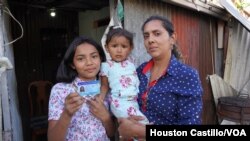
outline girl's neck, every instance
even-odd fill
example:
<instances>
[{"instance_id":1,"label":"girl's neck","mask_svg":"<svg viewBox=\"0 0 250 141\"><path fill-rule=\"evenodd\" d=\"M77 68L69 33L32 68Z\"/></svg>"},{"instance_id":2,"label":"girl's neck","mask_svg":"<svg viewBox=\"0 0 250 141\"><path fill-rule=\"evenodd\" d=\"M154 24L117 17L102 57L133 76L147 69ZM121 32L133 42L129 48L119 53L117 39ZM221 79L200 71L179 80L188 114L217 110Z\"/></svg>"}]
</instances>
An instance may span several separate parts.
<instances>
[{"instance_id":1,"label":"girl's neck","mask_svg":"<svg viewBox=\"0 0 250 141\"><path fill-rule=\"evenodd\" d=\"M78 80L81 81L92 81L98 79L96 77L94 78L84 78L78 77Z\"/></svg>"},{"instance_id":2,"label":"girl's neck","mask_svg":"<svg viewBox=\"0 0 250 141\"><path fill-rule=\"evenodd\" d=\"M116 61L112 59L110 60L117 63L125 62L123 61L129 60L127 58L121 61Z\"/></svg>"}]
</instances>

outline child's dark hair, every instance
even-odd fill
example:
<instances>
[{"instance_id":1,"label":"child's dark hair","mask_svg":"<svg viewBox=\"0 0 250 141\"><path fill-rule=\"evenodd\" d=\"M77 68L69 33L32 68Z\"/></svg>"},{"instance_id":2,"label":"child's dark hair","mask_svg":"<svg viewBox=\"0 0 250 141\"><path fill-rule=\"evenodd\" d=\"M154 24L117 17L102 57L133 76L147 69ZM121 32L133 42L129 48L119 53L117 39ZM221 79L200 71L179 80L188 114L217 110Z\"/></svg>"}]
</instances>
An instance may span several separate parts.
<instances>
[{"instance_id":1,"label":"child's dark hair","mask_svg":"<svg viewBox=\"0 0 250 141\"><path fill-rule=\"evenodd\" d=\"M106 61L106 57L103 49L98 43L91 39L83 36L79 36L74 39L68 48L65 54L63 59L60 64L58 68L56 78L57 82L64 82L68 83L73 81L78 74L77 71L72 68L74 55L75 55L76 48L80 45L84 43L87 43L93 45L97 50L100 56L102 62L104 62ZM98 74L97 75L98 77Z\"/></svg>"},{"instance_id":2,"label":"child's dark hair","mask_svg":"<svg viewBox=\"0 0 250 141\"><path fill-rule=\"evenodd\" d=\"M110 26L110 29L107 35L106 41L106 45L110 42L113 37L125 36L124 37L129 41L131 46L133 47L133 34L127 30L120 27L116 27L118 28L112 26L111 28Z\"/></svg>"},{"instance_id":3,"label":"child's dark hair","mask_svg":"<svg viewBox=\"0 0 250 141\"><path fill-rule=\"evenodd\" d=\"M143 23L141 30L144 31L144 28L147 23L154 20L158 20L162 22L162 25L166 30L169 34L171 36L173 35L174 31L174 27L172 23L166 18L162 16L155 15L150 17ZM178 59L182 61L183 57L182 59L182 55L179 49L175 43L173 46L172 52L175 56Z\"/></svg>"}]
</instances>

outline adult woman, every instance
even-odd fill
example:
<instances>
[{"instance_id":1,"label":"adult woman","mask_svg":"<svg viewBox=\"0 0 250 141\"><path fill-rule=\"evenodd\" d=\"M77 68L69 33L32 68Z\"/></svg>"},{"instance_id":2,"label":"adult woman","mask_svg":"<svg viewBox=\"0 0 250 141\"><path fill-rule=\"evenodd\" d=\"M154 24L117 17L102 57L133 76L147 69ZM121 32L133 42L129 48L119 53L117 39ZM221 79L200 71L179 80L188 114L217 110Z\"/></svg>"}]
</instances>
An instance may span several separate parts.
<instances>
[{"instance_id":1,"label":"adult woman","mask_svg":"<svg viewBox=\"0 0 250 141\"><path fill-rule=\"evenodd\" d=\"M178 60L181 56L177 50L175 43L175 35L172 23L166 18L159 16L152 16L143 23L142 29L144 38L144 44L147 51L152 58L152 59L144 63L138 67L137 71L140 82L138 100L141 109L151 123L157 125L167 125L200 124L201 120L200 116L202 108L202 89L198 73L196 70L182 63ZM124 138L136 137L143 138L145 137L145 127L137 122L141 117L131 117L129 118L123 118L119 119L119 133Z\"/></svg>"},{"instance_id":2,"label":"adult woman","mask_svg":"<svg viewBox=\"0 0 250 141\"><path fill-rule=\"evenodd\" d=\"M103 50L101 46L97 44L94 40L81 36L76 38L71 44L67 50L63 59L58 69L57 75L56 77L59 83L52 87L49 103L49 116L48 139L50 141L61 141L65 140L70 141L74 140L75 141L109 141L108 137L112 137L114 133L114 126L113 121L109 112L105 106L102 100L98 97L91 99L85 99L76 92L76 84L80 82L92 82L98 79L98 73L100 69L101 62L104 62L106 58Z\"/></svg>"}]
</instances>

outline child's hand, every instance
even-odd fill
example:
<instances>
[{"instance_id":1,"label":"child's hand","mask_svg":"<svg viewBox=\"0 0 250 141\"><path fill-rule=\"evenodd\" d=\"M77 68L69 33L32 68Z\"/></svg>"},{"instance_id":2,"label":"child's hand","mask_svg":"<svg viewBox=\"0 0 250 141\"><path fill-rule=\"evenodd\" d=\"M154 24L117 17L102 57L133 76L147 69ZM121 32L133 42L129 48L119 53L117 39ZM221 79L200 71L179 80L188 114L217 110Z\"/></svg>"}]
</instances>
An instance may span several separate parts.
<instances>
[{"instance_id":1,"label":"child's hand","mask_svg":"<svg viewBox=\"0 0 250 141\"><path fill-rule=\"evenodd\" d=\"M73 116L74 113L81 108L82 105L86 100L81 96L77 93L73 93L69 94L65 99L64 108L65 111L70 117Z\"/></svg>"}]
</instances>

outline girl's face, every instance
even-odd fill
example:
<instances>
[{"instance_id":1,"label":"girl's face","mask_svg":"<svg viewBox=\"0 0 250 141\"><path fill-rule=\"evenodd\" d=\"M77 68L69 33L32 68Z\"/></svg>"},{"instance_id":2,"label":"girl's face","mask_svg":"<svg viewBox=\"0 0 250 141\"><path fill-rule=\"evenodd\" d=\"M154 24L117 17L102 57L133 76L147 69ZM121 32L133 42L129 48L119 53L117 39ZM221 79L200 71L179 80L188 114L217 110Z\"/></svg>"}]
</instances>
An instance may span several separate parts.
<instances>
[{"instance_id":1,"label":"girl's face","mask_svg":"<svg viewBox=\"0 0 250 141\"><path fill-rule=\"evenodd\" d=\"M175 35L169 36L169 34L166 29L162 26L162 22L159 20L152 20L145 24L144 29L143 35L144 37L144 43L147 51L153 58L157 58L166 56L167 55L171 55L171 52L174 42Z\"/></svg>"},{"instance_id":2,"label":"girl's face","mask_svg":"<svg viewBox=\"0 0 250 141\"><path fill-rule=\"evenodd\" d=\"M132 50L132 47L129 41L126 37L122 36L114 36L116 37L112 37L112 38L108 44L106 45L106 49L113 61L120 62L126 60L128 56Z\"/></svg>"},{"instance_id":3,"label":"girl's face","mask_svg":"<svg viewBox=\"0 0 250 141\"><path fill-rule=\"evenodd\" d=\"M100 69L101 59L99 54L96 48L92 45L88 43L84 43L77 46L73 60L73 63L72 68L76 70L80 79L85 81L94 80L96 79L96 76Z\"/></svg>"}]
</instances>

